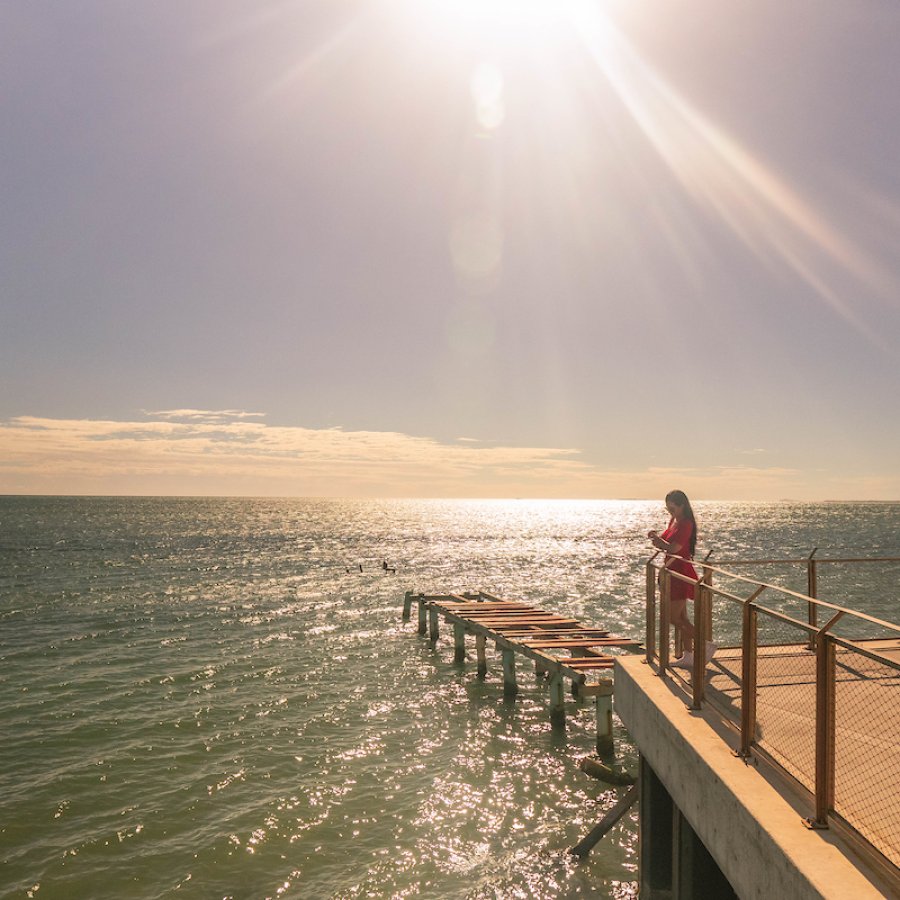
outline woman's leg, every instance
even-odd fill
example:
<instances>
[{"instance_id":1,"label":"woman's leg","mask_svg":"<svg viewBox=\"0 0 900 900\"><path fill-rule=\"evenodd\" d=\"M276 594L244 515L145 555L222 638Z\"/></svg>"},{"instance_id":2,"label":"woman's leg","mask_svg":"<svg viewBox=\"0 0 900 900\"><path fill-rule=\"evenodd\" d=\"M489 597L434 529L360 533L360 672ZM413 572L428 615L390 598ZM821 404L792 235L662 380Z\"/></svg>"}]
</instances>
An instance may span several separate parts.
<instances>
[{"instance_id":1,"label":"woman's leg","mask_svg":"<svg viewBox=\"0 0 900 900\"><path fill-rule=\"evenodd\" d=\"M672 623L675 628L681 635L683 652L687 653L693 651L694 628L687 614L687 598L678 598L670 600L670 614Z\"/></svg>"}]
</instances>

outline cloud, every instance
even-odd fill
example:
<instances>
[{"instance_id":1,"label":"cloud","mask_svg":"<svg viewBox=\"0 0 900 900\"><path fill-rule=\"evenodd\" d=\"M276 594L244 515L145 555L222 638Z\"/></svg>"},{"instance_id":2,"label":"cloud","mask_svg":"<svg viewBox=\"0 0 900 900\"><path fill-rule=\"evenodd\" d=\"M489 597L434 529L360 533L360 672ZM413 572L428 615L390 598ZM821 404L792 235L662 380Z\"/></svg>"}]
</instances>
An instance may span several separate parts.
<instances>
[{"instance_id":1,"label":"cloud","mask_svg":"<svg viewBox=\"0 0 900 900\"><path fill-rule=\"evenodd\" d=\"M487 446L473 440L446 442L401 433L275 426L259 421L260 415L236 411L166 410L147 421L56 419L22 416L0 422L0 493L413 497L657 498L674 488L684 489L693 499L890 499L900 497L900 479L896 476L830 474L775 466L653 467L611 471L585 461L578 448Z\"/></svg>"},{"instance_id":2,"label":"cloud","mask_svg":"<svg viewBox=\"0 0 900 900\"><path fill-rule=\"evenodd\" d=\"M398 496L492 495L545 493L555 486L571 485L591 469L570 448L476 447L391 432L345 431L340 428L314 429L268 425L232 411L167 410L151 421L125 421L54 419L20 416L0 424L0 478L7 491L86 493L144 492Z\"/></svg>"},{"instance_id":3,"label":"cloud","mask_svg":"<svg viewBox=\"0 0 900 900\"><path fill-rule=\"evenodd\" d=\"M257 418L263 418L265 413L250 412L239 410L223 410L217 411L190 409L176 409L172 410L153 411L141 410L146 415L166 419L180 419L210 421L219 421L232 419Z\"/></svg>"}]
</instances>

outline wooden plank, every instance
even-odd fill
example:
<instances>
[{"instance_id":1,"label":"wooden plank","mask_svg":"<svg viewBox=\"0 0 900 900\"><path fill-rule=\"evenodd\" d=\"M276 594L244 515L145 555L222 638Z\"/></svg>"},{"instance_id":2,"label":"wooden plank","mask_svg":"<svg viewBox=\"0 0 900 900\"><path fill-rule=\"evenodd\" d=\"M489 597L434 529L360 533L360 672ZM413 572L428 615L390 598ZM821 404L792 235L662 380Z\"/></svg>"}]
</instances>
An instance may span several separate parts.
<instances>
[{"instance_id":1,"label":"wooden plank","mask_svg":"<svg viewBox=\"0 0 900 900\"><path fill-rule=\"evenodd\" d=\"M520 632L514 632L506 631L504 636L511 637L521 636L526 637L533 635L550 638L561 637L565 638L584 637L599 637L604 638L609 637L609 632L601 629L585 629L574 627L565 629L556 627L547 628L537 625Z\"/></svg>"},{"instance_id":2,"label":"wooden plank","mask_svg":"<svg viewBox=\"0 0 900 900\"><path fill-rule=\"evenodd\" d=\"M582 647L586 648L600 646L635 647L639 646L638 642L623 639L619 640L611 639L587 639L583 640L532 641L521 641L524 645L533 649L552 648L569 648Z\"/></svg>"},{"instance_id":3,"label":"wooden plank","mask_svg":"<svg viewBox=\"0 0 900 900\"><path fill-rule=\"evenodd\" d=\"M576 669L587 668L613 668L616 662L610 657L576 657L574 658L557 658L557 662L561 665Z\"/></svg>"}]
</instances>

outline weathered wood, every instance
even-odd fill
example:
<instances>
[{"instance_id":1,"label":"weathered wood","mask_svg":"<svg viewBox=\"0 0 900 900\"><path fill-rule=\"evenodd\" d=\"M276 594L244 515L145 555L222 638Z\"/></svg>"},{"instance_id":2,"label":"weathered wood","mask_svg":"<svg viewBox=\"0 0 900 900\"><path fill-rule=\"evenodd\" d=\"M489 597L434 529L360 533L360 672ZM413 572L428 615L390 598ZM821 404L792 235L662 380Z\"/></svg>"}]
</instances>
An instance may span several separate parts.
<instances>
[{"instance_id":1,"label":"weathered wood","mask_svg":"<svg viewBox=\"0 0 900 900\"><path fill-rule=\"evenodd\" d=\"M550 716L552 724L554 728L565 729L565 698L564 681L562 673L558 671L551 674L549 687L550 697Z\"/></svg>"},{"instance_id":2,"label":"weathered wood","mask_svg":"<svg viewBox=\"0 0 900 900\"><path fill-rule=\"evenodd\" d=\"M425 635L427 631L427 605L422 594L418 598L418 634Z\"/></svg>"},{"instance_id":3,"label":"weathered wood","mask_svg":"<svg viewBox=\"0 0 900 900\"><path fill-rule=\"evenodd\" d=\"M516 680L515 659L515 652L510 649L502 649L502 659L504 682L504 696L514 696L518 692L518 688Z\"/></svg>"},{"instance_id":4,"label":"weathered wood","mask_svg":"<svg viewBox=\"0 0 900 900\"><path fill-rule=\"evenodd\" d=\"M587 657L557 659L559 663L568 667L580 669L583 668L613 668L615 663L613 659L606 657L597 657L595 658Z\"/></svg>"},{"instance_id":5,"label":"weathered wood","mask_svg":"<svg viewBox=\"0 0 900 900\"><path fill-rule=\"evenodd\" d=\"M614 749L612 714L612 684L609 684L607 692L597 694L596 701L597 733L596 746L598 754L605 755L612 753Z\"/></svg>"},{"instance_id":6,"label":"weathered wood","mask_svg":"<svg viewBox=\"0 0 900 900\"><path fill-rule=\"evenodd\" d=\"M591 757L585 757L579 763L579 769L592 777L610 784L622 786L629 786L636 783L636 778L623 770L611 767L598 760Z\"/></svg>"},{"instance_id":7,"label":"weathered wood","mask_svg":"<svg viewBox=\"0 0 900 900\"><path fill-rule=\"evenodd\" d=\"M587 855L594 846L607 834L638 799L638 785L634 784L629 790L588 834L583 840L570 849L570 854L582 858Z\"/></svg>"},{"instance_id":8,"label":"weathered wood","mask_svg":"<svg viewBox=\"0 0 900 900\"><path fill-rule=\"evenodd\" d=\"M624 639L603 639L589 638L581 640L522 641L523 645L536 649L543 649L556 648L561 649L582 647L586 648L604 646L627 647L638 647L640 643Z\"/></svg>"},{"instance_id":9,"label":"weathered wood","mask_svg":"<svg viewBox=\"0 0 900 900\"><path fill-rule=\"evenodd\" d=\"M436 607L432 605L429 608L429 637L431 648L435 649L439 636L439 620L438 611Z\"/></svg>"},{"instance_id":10,"label":"weathered wood","mask_svg":"<svg viewBox=\"0 0 900 900\"><path fill-rule=\"evenodd\" d=\"M454 626L454 662L465 662L465 627L457 622Z\"/></svg>"},{"instance_id":11,"label":"weathered wood","mask_svg":"<svg viewBox=\"0 0 900 900\"><path fill-rule=\"evenodd\" d=\"M412 601L414 594L410 591L406 591L404 597L404 601L402 619L404 621L409 621L411 614L411 609Z\"/></svg>"},{"instance_id":12,"label":"weathered wood","mask_svg":"<svg viewBox=\"0 0 900 900\"><path fill-rule=\"evenodd\" d=\"M479 677L485 677L487 673L486 644L486 636L482 634L477 634L476 639L477 669L477 673Z\"/></svg>"}]
</instances>

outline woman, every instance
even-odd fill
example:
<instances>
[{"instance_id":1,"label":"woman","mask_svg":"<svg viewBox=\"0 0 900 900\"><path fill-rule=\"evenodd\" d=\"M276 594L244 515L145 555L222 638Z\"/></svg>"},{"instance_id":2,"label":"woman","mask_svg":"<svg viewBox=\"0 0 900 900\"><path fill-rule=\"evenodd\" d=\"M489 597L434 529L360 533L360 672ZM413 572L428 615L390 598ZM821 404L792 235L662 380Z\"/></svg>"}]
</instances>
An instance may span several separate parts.
<instances>
[{"instance_id":1,"label":"woman","mask_svg":"<svg viewBox=\"0 0 900 900\"><path fill-rule=\"evenodd\" d=\"M655 548L666 552L664 568L696 580L697 574L691 563L696 547L697 529L695 517L690 502L684 492L676 490L668 493L665 500L670 519L668 526L661 535L655 530L648 531L648 537ZM693 665L694 628L687 614L687 601L694 598L694 585L676 578L669 578L670 619L675 628L681 635L684 655L673 662L673 666L691 669ZM711 658L716 648L710 642L707 646L707 659Z\"/></svg>"}]
</instances>

